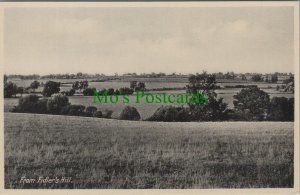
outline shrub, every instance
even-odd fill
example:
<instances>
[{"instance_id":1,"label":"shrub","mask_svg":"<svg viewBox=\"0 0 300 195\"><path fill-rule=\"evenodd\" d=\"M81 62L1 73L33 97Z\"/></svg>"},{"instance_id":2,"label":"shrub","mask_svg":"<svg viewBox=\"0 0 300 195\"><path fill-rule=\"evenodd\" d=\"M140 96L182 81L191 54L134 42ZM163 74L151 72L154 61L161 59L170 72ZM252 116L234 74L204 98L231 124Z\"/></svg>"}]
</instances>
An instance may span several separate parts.
<instances>
[{"instance_id":1,"label":"shrub","mask_svg":"<svg viewBox=\"0 0 300 195\"><path fill-rule=\"evenodd\" d=\"M152 116L145 120L154 121L163 121L167 122L176 121L188 121L190 120L189 113L189 108L185 107L166 106L161 106L156 110Z\"/></svg>"},{"instance_id":2,"label":"shrub","mask_svg":"<svg viewBox=\"0 0 300 195\"><path fill-rule=\"evenodd\" d=\"M19 101L18 105L14 107L11 111L12 112L16 112L33 113L47 113L47 99L43 99L39 100L39 97L36 95L27 95L29 96L21 97L19 100Z\"/></svg>"},{"instance_id":3,"label":"shrub","mask_svg":"<svg viewBox=\"0 0 300 195\"><path fill-rule=\"evenodd\" d=\"M35 109L36 110L35 106L36 108L36 103L38 102L39 98L37 95L30 95L23 97L19 98L19 102L17 108L18 112L25 112L34 113Z\"/></svg>"},{"instance_id":4,"label":"shrub","mask_svg":"<svg viewBox=\"0 0 300 195\"><path fill-rule=\"evenodd\" d=\"M106 109L102 114L103 118L111 118L113 111L111 110Z\"/></svg>"},{"instance_id":5,"label":"shrub","mask_svg":"<svg viewBox=\"0 0 300 195\"><path fill-rule=\"evenodd\" d=\"M63 115L68 115L68 114L70 110L70 105L67 105L63 106L60 110L60 114Z\"/></svg>"},{"instance_id":6,"label":"shrub","mask_svg":"<svg viewBox=\"0 0 300 195\"><path fill-rule=\"evenodd\" d=\"M83 95L86 96L93 96L93 90L95 90L95 88L87 88L83 90Z\"/></svg>"},{"instance_id":7,"label":"shrub","mask_svg":"<svg viewBox=\"0 0 300 195\"><path fill-rule=\"evenodd\" d=\"M119 117L119 119L124 120L140 120L140 118L141 118L139 113L135 107L130 106L126 106L122 111Z\"/></svg>"},{"instance_id":8,"label":"shrub","mask_svg":"<svg viewBox=\"0 0 300 195\"><path fill-rule=\"evenodd\" d=\"M111 94L112 96L115 92L113 88L109 88L107 92L107 95L111 96Z\"/></svg>"},{"instance_id":9,"label":"shrub","mask_svg":"<svg viewBox=\"0 0 300 195\"><path fill-rule=\"evenodd\" d=\"M90 107L87 107L85 112L86 114L86 116L92 117L93 116L96 111L97 113L97 108L93 106L88 106Z\"/></svg>"},{"instance_id":10,"label":"shrub","mask_svg":"<svg viewBox=\"0 0 300 195\"><path fill-rule=\"evenodd\" d=\"M125 95L132 95L134 91L134 90L130 88L124 87L125 88L121 88L119 89L120 93L120 94Z\"/></svg>"},{"instance_id":11,"label":"shrub","mask_svg":"<svg viewBox=\"0 0 300 195\"><path fill-rule=\"evenodd\" d=\"M93 116L98 118L102 118L102 112L101 111L97 111L93 113L95 114Z\"/></svg>"},{"instance_id":12,"label":"shrub","mask_svg":"<svg viewBox=\"0 0 300 195\"><path fill-rule=\"evenodd\" d=\"M294 98L290 98L290 99L283 97L273 97L271 100L270 107L268 111L268 117L267 115L268 120L277 121L293 121L294 119Z\"/></svg>"},{"instance_id":13,"label":"shrub","mask_svg":"<svg viewBox=\"0 0 300 195\"><path fill-rule=\"evenodd\" d=\"M75 90L74 89L70 89L70 90L65 92L66 96L73 96L75 94Z\"/></svg>"},{"instance_id":14,"label":"shrub","mask_svg":"<svg viewBox=\"0 0 300 195\"><path fill-rule=\"evenodd\" d=\"M85 114L84 115L85 106L81 105L71 105L70 104L69 109L68 115L77 116L84 116Z\"/></svg>"},{"instance_id":15,"label":"shrub","mask_svg":"<svg viewBox=\"0 0 300 195\"><path fill-rule=\"evenodd\" d=\"M70 104L69 101L68 97L64 96L60 94L58 94L48 99L47 106L47 112L51 114L59 114L61 113L61 109L65 106L69 105Z\"/></svg>"}]
</instances>

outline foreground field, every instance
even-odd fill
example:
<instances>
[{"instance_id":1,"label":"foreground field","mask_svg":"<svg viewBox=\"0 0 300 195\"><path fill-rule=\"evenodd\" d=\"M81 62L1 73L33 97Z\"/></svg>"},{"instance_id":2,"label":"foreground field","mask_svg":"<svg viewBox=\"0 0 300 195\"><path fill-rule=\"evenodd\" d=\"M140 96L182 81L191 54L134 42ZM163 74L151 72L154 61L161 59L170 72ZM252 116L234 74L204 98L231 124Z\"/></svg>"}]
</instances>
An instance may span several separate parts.
<instances>
[{"instance_id":1,"label":"foreground field","mask_svg":"<svg viewBox=\"0 0 300 195\"><path fill-rule=\"evenodd\" d=\"M5 188L12 188L230 188L293 187L293 123L271 122L252 123L248 122L178 123L143 122L121 121L110 119L105 119L27 114L5 113ZM20 180L22 176L36 179L41 176L53 178L63 176L72 178L71 183L63 184L21 184Z\"/></svg>"}]
</instances>

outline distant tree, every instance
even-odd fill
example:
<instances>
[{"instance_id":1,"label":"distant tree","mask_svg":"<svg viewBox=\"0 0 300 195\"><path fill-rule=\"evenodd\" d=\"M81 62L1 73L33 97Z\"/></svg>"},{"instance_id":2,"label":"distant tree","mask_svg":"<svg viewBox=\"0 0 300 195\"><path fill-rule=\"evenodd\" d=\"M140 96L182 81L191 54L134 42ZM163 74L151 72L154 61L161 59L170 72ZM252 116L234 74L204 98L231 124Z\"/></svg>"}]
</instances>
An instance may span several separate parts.
<instances>
[{"instance_id":1,"label":"distant tree","mask_svg":"<svg viewBox=\"0 0 300 195\"><path fill-rule=\"evenodd\" d=\"M286 84L293 82L294 84L294 76L292 74L289 79L284 80L283 83Z\"/></svg>"},{"instance_id":2,"label":"distant tree","mask_svg":"<svg viewBox=\"0 0 300 195\"><path fill-rule=\"evenodd\" d=\"M35 92L35 88L36 90L40 85L40 83L36 80L34 81L30 84L30 86Z\"/></svg>"},{"instance_id":3,"label":"distant tree","mask_svg":"<svg viewBox=\"0 0 300 195\"><path fill-rule=\"evenodd\" d=\"M224 76L225 79L234 79L235 77L235 76L234 72L227 72Z\"/></svg>"},{"instance_id":4,"label":"distant tree","mask_svg":"<svg viewBox=\"0 0 300 195\"><path fill-rule=\"evenodd\" d=\"M7 75L5 73L4 75L4 84L6 84L8 79Z\"/></svg>"},{"instance_id":5,"label":"distant tree","mask_svg":"<svg viewBox=\"0 0 300 195\"><path fill-rule=\"evenodd\" d=\"M246 74L242 74L242 80L247 80L246 76L244 75Z\"/></svg>"},{"instance_id":6,"label":"distant tree","mask_svg":"<svg viewBox=\"0 0 300 195\"><path fill-rule=\"evenodd\" d=\"M21 97L25 91L24 87L17 87L17 93L20 94L21 94Z\"/></svg>"},{"instance_id":7,"label":"distant tree","mask_svg":"<svg viewBox=\"0 0 300 195\"><path fill-rule=\"evenodd\" d=\"M71 89L64 94L67 96L73 96L75 94L75 90L73 89Z\"/></svg>"},{"instance_id":8,"label":"distant tree","mask_svg":"<svg viewBox=\"0 0 300 195\"><path fill-rule=\"evenodd\" d=\"M85 81L81 81L79 82L79 86L80 92L82 89L86 89L88 86L88 81L86 80Z\"/></svg>"},{"instance_id":9,"label":"distant tree","mask_svg":"<svg viewBox=\"0 0 300 195\"><path fill-rule=\"evenodd\" d=\"M112 96L115 92L113 88L109 88L107 92L107 95L111 96L111 94Z\"/></svg>"},{"instance_id":10,"label":"distant tree","mask_svg":"<svg viewBox=\"0 0 300 195\"><path fill-rule=\"evenodd\" d=\"M238 94L234 95L234 102L233 100L235 111L240 114L240 115L243 120L252 120L257 121L264 120L268 109L270 104L270 100L269 95L265 92L256 87L248 87L250 88L245 88L241 90Z\"/></svg>"},{"instance_id":11,"label":"distant tree","mask_svg":"<svg viewBox=\"0 0 300 195\"><path fill-rule=\"evenodd\" d=\"M137 86L137 81L131 81L130 83L130 87L131 89L135 89Z\"/></svg>"},{"instance_id":12,"label":"distant tree","mask_svg":"<svg viewBox=\"0 0 300 195\"><path fill-rule=\"evenodd\" d=\"M4 87L4 97L6 98L10 98L14 95L16 98L17 90L17 85L11 82L9 82L5 84Z\"/></svg>"},{"instance_id":13,"label":"distant tree","mask_svg":"<svg viewBox=\"0 0 300 195\"><path fill-rule=\"evenodd\" d=\"M138 89L141 90L145 90L146 88L146 86L144 82L139 82L137 86Z\"/></svg>"},{"instance_id":14,"label":"distant tree","mask_svg":"<svg viewBox=\"0 0 300 195\"><path fill-rule=\"evenodd\" d=\"M274 73L271 77L271 81L272 83L276 83L278 80L278 76L275 74Z\"/></svg>"},{"instance_id":15,"label":"distant tree","mask_svg":"<svg viewBox=\"0 0 300 195\"><path fill-rule=\"evenodd\" d=\"M82 72L78 72L76 75L77 78L82 78L83 75Z\"/></svg>"},{"instance_id":16,"label":"distant tree","mask_svg":"<svg viewBox=\"0 0 300 195\"><path fill-rule=\"evenodd\" d=\"M79 85L80 85L79 81L75 81L72 85L72 87L74 90L78 90L79 89Z\"/></svg>"},{"instance_id":17,"label":"distant tree","mask_svg":"<svg viewBox=\"0 0 300 195\"><path fill-rule=\"evenodd\" d=\"M86 96L93 96L93 90L95 90L95 88L87 88L83 90L83 95Z\"/></svg>"},{"instance_id":18,"label":"distant tree","mask_svg":"<svg viewBox=\"0 0 300 195\"><path fill-rule=\"evenodd\" d=\"M51 81L47 81L44 86L44 88L42 92L43 96L48 97L49 97L53 94L58 93L60 90L60 83L58 82Z\"/></svg>"},{"instance_id":19,"label":"distant tree","mask_svg":"<svg viewBox=\"0 0 300 195\"><path fill-rule=\"evenodd\" d=\"M260 76L262 75L257 74L253 76L252 79L254 82L258 82L263 81L262 77Z\"/></svg>"}]
</instances>

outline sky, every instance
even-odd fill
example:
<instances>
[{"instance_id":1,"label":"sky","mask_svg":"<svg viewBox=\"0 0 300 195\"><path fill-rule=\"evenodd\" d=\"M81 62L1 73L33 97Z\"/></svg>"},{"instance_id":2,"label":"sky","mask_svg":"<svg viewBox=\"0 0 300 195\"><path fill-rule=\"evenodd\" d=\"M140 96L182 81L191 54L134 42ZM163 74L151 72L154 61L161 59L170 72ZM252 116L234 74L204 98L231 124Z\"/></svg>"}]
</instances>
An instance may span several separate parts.
<instances>
[{"instance_id":1,"label":"sky","mask_svg":"<svg viewBox=\"0 0 300 195\"><path fill-rule=\"evenodd\" d=\"M294 56L294 32L293 7L197 7L187 8L163 7L159 8L149 7L129 7L65 8L54 7L52 8L6 8L4 14L4 66L6 74L29 74L72 73L81 72L94 74L98 73L111 74L117 73L121 74L134 72L139 73L161 72L170 73L174 72L183 74L201 72L205 70L209 72L224 72L231 71L243 73L248 72L268 73L275 72L293 72Z\"/></svg>"}]
</instances>

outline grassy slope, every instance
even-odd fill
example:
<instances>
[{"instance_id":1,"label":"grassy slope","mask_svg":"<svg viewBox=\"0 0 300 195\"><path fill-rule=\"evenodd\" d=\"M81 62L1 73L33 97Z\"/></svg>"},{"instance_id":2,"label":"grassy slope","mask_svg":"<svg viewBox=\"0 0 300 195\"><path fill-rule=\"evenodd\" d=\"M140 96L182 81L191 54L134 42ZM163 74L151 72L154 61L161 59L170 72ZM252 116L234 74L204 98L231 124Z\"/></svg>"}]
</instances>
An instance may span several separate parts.
<instances>
[{"instance_id":1,"label":"grassy slope","mask_svg":"<svg viewBox=\"0 0 300 195\"><path fill-rule=\"evenodd\" d=\"M104 119L61 116L5 113L5 188L32 188L36 187L45 188L220 188L259 187L291 187L293 183L293 123L269 122L254 123L246 122L198 123L160 123L123 121ZM24 185L19 183L22 176L29 178L63 176L72 177L72 184L28 184Z\"/></svg>"}]
</instances>

